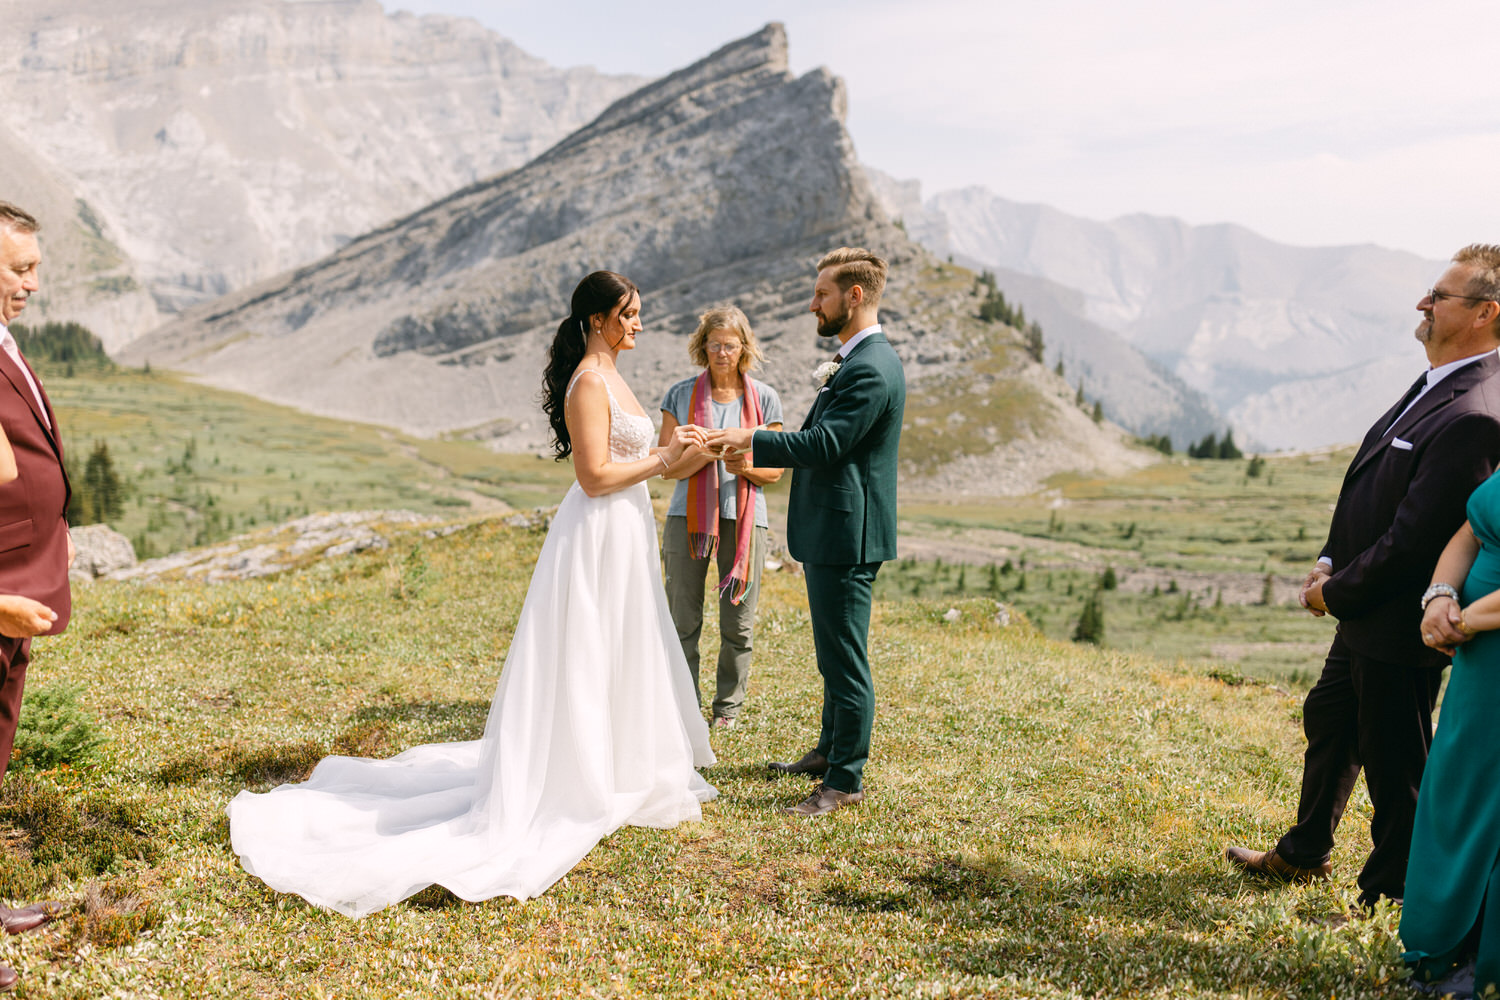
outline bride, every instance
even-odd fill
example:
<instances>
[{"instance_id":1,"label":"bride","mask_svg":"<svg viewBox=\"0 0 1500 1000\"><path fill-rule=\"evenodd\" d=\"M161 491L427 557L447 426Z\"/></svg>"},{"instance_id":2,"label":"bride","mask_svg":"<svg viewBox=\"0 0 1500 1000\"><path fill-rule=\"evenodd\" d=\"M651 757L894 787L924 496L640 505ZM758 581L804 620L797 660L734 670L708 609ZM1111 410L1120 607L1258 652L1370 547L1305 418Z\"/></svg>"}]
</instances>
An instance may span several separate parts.
<instances>
[{"instance_id":1,"label":"bride","mask_svg":"<svg viewBox=\"0 0 1500 1000\"><path fill-rule=\"evenodd\" d=\"M655 522L645 482L703 439L697 426L681 426L665 447L653 448L654 427L615 367L641 331L639 290L624 276L602 270L588 275L573 293L571 313L553 337L542 394L559 459L572 453L577 480L562 501L540 552L481 740L417 746L387 761L329 756L303 784L280 786L264 794L240 792L229 805L232 844L246 870L276 890L297 893L313 903L357 918L437 883L470 902L505 894L521 899L538 896L576 865L598 841L625 824L662 828L700 818L700 804L717 794L695 770L715 762L662 589Z\"/></svg>"}]
</instances>

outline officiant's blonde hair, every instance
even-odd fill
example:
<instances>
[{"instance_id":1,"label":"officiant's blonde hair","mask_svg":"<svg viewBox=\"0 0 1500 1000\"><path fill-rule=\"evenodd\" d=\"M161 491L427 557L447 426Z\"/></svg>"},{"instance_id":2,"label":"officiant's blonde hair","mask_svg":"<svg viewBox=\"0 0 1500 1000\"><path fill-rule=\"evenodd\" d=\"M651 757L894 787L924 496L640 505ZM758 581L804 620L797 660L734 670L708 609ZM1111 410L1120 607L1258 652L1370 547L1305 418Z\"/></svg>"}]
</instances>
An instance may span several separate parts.
<instances>
[{"instance_id":1,"label":"officiant's blonde hair","mask_svg":"<svg viewBox=\"0 0 1500 1000\"><path fill-rule=\"evenodd\" d=\"M738 371L741 375L758 367L764 359L747 317L738 307L728 303L720 303L711 307L700 316L698 327L691 336L688 345L688 352L694 364L704 368L708 368L709 360L706 345L708 335L717 329L728 329L738 334L742 347L738 360Z\"/></svg>"}]
</instances>

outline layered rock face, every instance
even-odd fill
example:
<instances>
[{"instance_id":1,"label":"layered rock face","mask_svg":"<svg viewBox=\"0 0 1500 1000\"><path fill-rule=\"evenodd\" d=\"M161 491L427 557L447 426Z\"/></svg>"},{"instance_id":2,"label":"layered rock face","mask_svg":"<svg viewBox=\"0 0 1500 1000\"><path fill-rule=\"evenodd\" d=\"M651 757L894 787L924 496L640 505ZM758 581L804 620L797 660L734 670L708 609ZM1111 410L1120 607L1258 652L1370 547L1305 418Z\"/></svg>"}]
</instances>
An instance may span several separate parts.
<instances>
[{"instance_id":1,"label":"layered rock face","mask_svg":"<svg viewBox=\"0 0 1500 1000\"><path fill-rule=\"evenodd\" d=\"M0 157L0 187L9 192L48 183L58 197L34 199L48 233L48 285L36 303L36 318L82 319L113 349L180 309L321 256L376 226L467 184L528 161L642 81L550 67L469 19L385 13L375 0L139 0L50 0L6 9L8 45L0 49L0 82L8 96L10 135L0 135L0 153L20 146L26 157Z\"/></svg>"},{"instance_id":2,"label":"layered rock face","mask_svg":"<svg viewBox=\"0 0 1500 1000\"><path fill-rule=\"evenodd\" d=\"M1176 219L1134 215L1103 223L1081 219L1044 206L1014 203L979 187L935 195L923 205L930 247L961 259L1075 291L1071 311L1079 319L1117 333L1180 380L1209 397L1247 441L1274 448L1312 447L1359 440L1372 420L1399 395L1426 362L1411 336L1420 318L1413 306L1446 265L1375 246L1304 248L1280 244L1234 225L1193 226Z\"/></svg>"},{"instance_id":3,"label":"layered rock face","mask_svg":"<svg viewBox=\"0 0 1500 1000\"><path fill-rule=\"evenodd\" d=\"M685 346L702 310L726 299L744 308L765 348L766 366L757 374L781 391L790 427L798 426L816 388L809 374L838 345L817 336L808 308L817 259L832 246L865 245L887 255L893 269L880 312L892 342L908 366L914 448L912 478L949 492L942 468L961 458L968 464L960 482L973 492L1024 490L1061 468L1118 468L1139 462L1114 429L1097 427L1072 406L1069 388L1026 358L1013 331L978 323L972 276L944 267L893 224L878 203L844 129L844 86L822 69L795 78L788 70L785 31L770 26L616 102L592 122L519 170L467 187L316 262L200 307L125 349L123 361L188 369L224 386L322 413L392 425L421 434L463 432L511 451L545 446L548 430L536 402L544 358L580 277L602 267L626 273L642 287L645 331L620 365L646 411L654 415L668 385L695 373Z\"/></svg>"},{"instance_id":4,"label":"layered rock face","mask_svg":"<svg viewBox=\"0 0 1500 1000\"><path fill-rule=\"evenodd\" d=\"M521 169L466 188L315 263L201 307L126 349L124 360L188 368L222 385L311 409L432 433L482 425L510 446L539 446L546 437L535 404L543 358L576 283L586 272L603 267L627 274L643 288L646 331L624 366L652 412L667 384L690 373L684 347L698 313L716 301L731 297L750 313L763 340L779 342L768 377L784 381L798 368L793 398L811 396L808 372L824 353L805 314L815 259L829 247L858 240L909 258L915 251L877 208L843 129L843 85L823 70L795 79L787 69L785 32L772 26L615 103L590 124Z\"/></svg>"}]
</instances>

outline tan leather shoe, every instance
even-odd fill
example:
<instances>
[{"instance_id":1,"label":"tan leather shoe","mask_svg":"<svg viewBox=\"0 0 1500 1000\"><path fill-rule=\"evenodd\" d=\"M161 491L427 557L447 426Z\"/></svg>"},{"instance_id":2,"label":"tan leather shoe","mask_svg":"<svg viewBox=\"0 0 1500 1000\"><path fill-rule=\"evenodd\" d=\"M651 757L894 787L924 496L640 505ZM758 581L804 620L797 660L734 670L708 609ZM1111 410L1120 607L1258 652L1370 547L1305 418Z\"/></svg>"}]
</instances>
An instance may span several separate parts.
<instances>
[{"instance_id":1,"label":"tan leather shoe","mask_svg":"<svg viewBox=\"0 0 1500 1000\"><path fill-rule=\"evenodd\" d=\"M1281 858L1274 850L1259 852L1236 846L1232 846L1225 849L1225 857L1243 871L1285 881L1297 883L1307 883L1317 879L1328 879L1332 871L1331 863L1327 862L1312 868L1295 866Z\"/></svg>"},{"instance_id":2,"label":"tan leather shoe","mask_svg":"<svg viewBox=\"0 0 1500 1000\"><path fill-rule=\"evenodd\" d=\"M823 755L814 750L809 752L796 762L769 762L767 766L771 771L783 774L803 774L817 776L821 776L826 773L828 766L828 761Z\"/></svg>"},{"instance_id":3,"label":"tan leather shoe","mask_svg":"<svg viewBox=\"0 0 1500 1000\"><path fill-rule=\"evenodd\" d=\"M804 817L812 817L824 815L842 807L858 804L864 799L864 792L845 792L834 789L820 783L807 798L796 806L787 807L783 810L789 814Z\"/></svg>"},{"instance_id":4,"label":"tan leather shoe","mask_svg":"<svg viewBox=\"0 0 1500 1000\"><path fill-rule=\"evenodd\" d=\"M12 968L6 965L0 964L0 992L8 991L14 988L19 979L18 973Z\"/></svg>"}]
</instances>

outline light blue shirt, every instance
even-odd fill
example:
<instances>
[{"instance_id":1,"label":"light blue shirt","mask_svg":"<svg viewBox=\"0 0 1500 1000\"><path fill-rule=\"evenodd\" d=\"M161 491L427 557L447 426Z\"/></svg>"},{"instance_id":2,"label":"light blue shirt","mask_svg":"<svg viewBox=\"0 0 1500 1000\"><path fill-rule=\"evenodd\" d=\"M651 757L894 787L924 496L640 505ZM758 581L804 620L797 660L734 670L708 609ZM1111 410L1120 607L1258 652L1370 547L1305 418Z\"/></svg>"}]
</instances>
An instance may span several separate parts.
<instances>
[{"instance_id":1,"label":"light blue shirt","mask_svg":"<svg viewBox=\"0 0 1500 1000\"><path fill-rule=\"evenodd\" d=\"M693 376L673 384L667 391L659 409L670 414L682 425L691 423L691 397L698 376ZM764 383L747 377L749 384L758 393L763 423L768 424L784 423L782 405L777 392ZM736 476L727 472L723 462L717 462L721 518L736 519ZM736 428L740 426L743 404L740 398L724 404L710 399L711 416L714 428ZM688 478L677 481L667 512L668 516L686 516ZM756 494L755 524L759 527L768 527L768 517L764 493L758 490Z\"/></svg>"}]
</instances>

